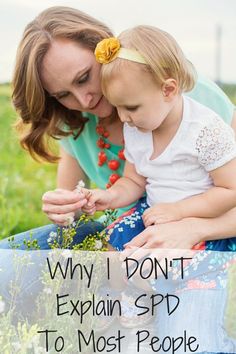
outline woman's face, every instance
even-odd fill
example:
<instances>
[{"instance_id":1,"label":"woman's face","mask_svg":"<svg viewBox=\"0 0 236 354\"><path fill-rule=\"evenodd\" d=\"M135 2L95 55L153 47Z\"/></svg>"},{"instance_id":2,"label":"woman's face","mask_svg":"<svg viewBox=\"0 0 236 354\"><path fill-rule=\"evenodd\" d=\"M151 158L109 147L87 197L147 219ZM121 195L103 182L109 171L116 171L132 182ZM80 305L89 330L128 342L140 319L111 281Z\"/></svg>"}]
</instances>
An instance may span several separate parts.
<instances>
[{"instance_id":1,"label":"woman's face","mask_svg":"<svg viewBox=\"0 0 236 354\"><path fill-rule=\"evenodd\" d=\"M64 106L69 109L92 113L103 118L110 116L112 112L112 107L105 98L102 93L100 82L100 64L96 62L93 52L90 50L82 47L75 42L67 39L55 39L52 43L42 62L42 66L41 77L43 86L48 93L55 98Z\"/></svg>"}]
</instances>

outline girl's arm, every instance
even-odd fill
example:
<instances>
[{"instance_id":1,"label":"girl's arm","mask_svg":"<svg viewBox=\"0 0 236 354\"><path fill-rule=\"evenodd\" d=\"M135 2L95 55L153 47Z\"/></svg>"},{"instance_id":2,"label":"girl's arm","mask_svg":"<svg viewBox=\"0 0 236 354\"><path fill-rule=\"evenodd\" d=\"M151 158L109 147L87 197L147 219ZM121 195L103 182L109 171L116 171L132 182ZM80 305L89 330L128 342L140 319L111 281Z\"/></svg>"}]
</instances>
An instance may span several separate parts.
<instances>
[{"instance_id":1,"label":"girl's arm","mask_svg":"<svg viewBox=\"0 0 236 354\"><path fill-rule=\"evenodd\" d=\"M214 169L209 173L215 186L206 192L186 199L175 203L164 203L158 204L146 210L143 215L143 220L146 227L156 223L164 223L178 220L189 217L201 217L205 218L218 216L224 213L230 209L236 207L236 159L234 159L222 166ZM212 151L212 144L208 142L204 141L203 147L209 156L217 155L218 144L219 145L223 153L226 152L232 158L235 154L235 144L233 135L223 123L221 123L221 135L219 141L214 142ZM236 129L236 113L234 112L231 123L234 130ZM214 130L215 126L211 124L207 127L211 130ZM214 136L213 131L211 136ZM225 151L223 149L225 145Z\"/></svg>"},{"instance_id":2,"label":"girl's arm","mask_svg":"<svg viewBox=\"0 0 236 354\"><path fill-rule=\"evenodd\" d=\"M149 249L158 247L164 249L171 248L190 249L195 245L203 241L208 241L212 240L225 239L236 236L236 207L215 218L198 218L194 217L182 219L182 220L149 226L145 230L130 241L125 247L144 247ZM234 112L232 123L232 127L236 134L236 112Z\"/></svg>"},{"instance_id":3,"label":"girl's arm","mask_svg":"<svg viewBox=\"0 0 236 354\"><path fill-rule=\"evenodd\" d=\"M97 189L91 191L91 196L89 200L88 206L90 206L93 213L94 211L93 204L95 204L97 210L103 210L109 208L114 209L126 206L134 202L139 199L143 195L145 191L146 179L138 174L133 164L127 161L126 161L124 169L124 173L122 177L116 181L116 182L112 187L105 191L103 190L95 190Z\"/></svg>"},{"instance_id":4,"label":"girl's arm","mask_svg":"<svg viewBox=\"0 0 236 354\"><path fill-rule=\"evenodd\" d=\"M215 217L220 215L235 207L236 207L236 158L225 164L225 165L210 172L210 175L213 180L214 186L204 193L175 203L176 208L179 210L180 219L188 217Z\"/></svg>"},{"instance_id":5,"label":"girl's arm","mask_svg":"<svg viewBox=\"0 0 236 354\"><path fill-rule=\"evenodd\" d=\"M146 178L138 174L136 171L134 164L130 163L127 160L125 164L123 178L121 178L108 190L112 197L112 201L110 207L113 209L126 206L134 202L143 196L145 190L146 182Z\"/></svg>"},{"instance_id":6,"label":"girl's arm","mask_svg":"<svg viewBox=\"0 0 236 354\"><path fill-rule=\"evenodd\" d=\"M157 204L145 211L143 215L143 220L146 227L155 224L165 223L191 217L207 218L216 217L235 207L236 207L236 159L234 159L225 165L210 172L210 175L213 180L214 186L204 193L173 203L163 203Z\"/></svg>"},{"instance_id":7,"label":"girl's arm","mask_svg":"<svg viewBox=\"0 0 236 354\"><path fill-rule=\"evenodd\" d=\"M236 157L229 162L209 172L210 176L213 181L214 187L208 190L207 192L176 203L176 207L179 208L179 212L182 218L189 217L215 217L220 215L235 207L236 205ZM233 147L234 141L234 136L227 131L223 124L219 138L212 133L212 137L218 138L217 139L216 143L212 143L213 147L209 146L205 141L206 148L205 148L208 155L215 154L217 155L217 143L220 147L220 149L225 149L226 155L229 148L231 148L233 153L235 153L235 147ZM234 111L231 123L235 132L236 130L236 112ZM209 125L209 129L212 130L212 125ZM230 150L228 154L232 154Z\"/></svg>"},{"instance_id":8,"label":"girl's arm","mask_svg":"<svg viewBox=\"0 0 236 354\"><path fill-rule=\"evenodd\" d=\"M210 176L213 181L214 187L208 190L207 192L176 203L176 206L179 211L180 218L191 217L215 217L220 215L235 207L236 205L236 157L229 162L209 172ZM230 154L235 153L234 136L229 133L222 124L221 132L219 136L214 136L214 132L211 136L217 138L217 141L210 146L205 142L207 155L217 155L217 143L220 147L220 149L226 149L222 151ZM231 124L235 132L236 126L236 114L234 112ZM209 126L210 131L213 126Z\"/></svg>"}]
</instances>

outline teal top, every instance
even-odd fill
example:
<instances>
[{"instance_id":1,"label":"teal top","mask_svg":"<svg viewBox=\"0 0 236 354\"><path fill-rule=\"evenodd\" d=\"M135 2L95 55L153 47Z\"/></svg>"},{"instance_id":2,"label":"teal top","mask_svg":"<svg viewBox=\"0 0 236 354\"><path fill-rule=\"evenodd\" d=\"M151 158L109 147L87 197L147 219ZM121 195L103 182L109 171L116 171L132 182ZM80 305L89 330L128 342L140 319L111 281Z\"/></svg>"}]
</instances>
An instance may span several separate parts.
<instances>
[{"instance_id":1,"label":"teal top","mask_svg":"<svg viewBox=\"0 0 236 354\"><path fill-rule=\"evenodd\" d=\"M96 132L96 126L98 122L98 118L92 114L86 113L85 116L89 118L89 119L85 126L83 131L75 141L72 135L60 140L60 143L65 150L76 159L90 180L96 184L100 188L104 189L109 180L109 176L114 173L122 174L124 166L124 161L119 159L120 165L119 169L116 171L111 171L105 163L102 167L98 166L98 153L102 150L97 147L96 143L99 137ZM217 113L229 124L231 123L234 109L234 106L229 99L217 85L211 81L201 77L200 76L193 90L186 94L190 97L214 110ZM122 146L110 144L110 148L106 150L107 160L118 159L118 153ZM118 215L119 215L130 207L120 209ZM103 139L109 143L110 143L107 139Z\"/></svg>"}]
</instances>

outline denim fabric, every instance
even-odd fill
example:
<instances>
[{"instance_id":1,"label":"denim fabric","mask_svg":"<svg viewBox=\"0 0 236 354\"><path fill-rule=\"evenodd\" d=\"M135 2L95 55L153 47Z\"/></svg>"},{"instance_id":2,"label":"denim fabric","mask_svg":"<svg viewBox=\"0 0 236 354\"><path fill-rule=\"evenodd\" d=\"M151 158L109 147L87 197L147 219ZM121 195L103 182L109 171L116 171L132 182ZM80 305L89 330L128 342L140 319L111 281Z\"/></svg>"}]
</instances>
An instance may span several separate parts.
<instances>
[{"instance_id":1,"label":"denim fabric","mask_svg":"<svg viewBox=\"0 0 236 354\"><path fill-rule=\"evenodd\" d=\"M176 337L183 335L184 331L187 331L188 335L196 337L200 348L195 353L207 354L236 353L236 340L228 336L225 327L225 310L227 303L227 288L220 289L191 289L176 293L180 300L178 309L169 316L168 316L165 304L161 305L158 309L155 325L159 336L163 339L165 336ZM164 282L157 282L156 287L159 291L163 292L163 288L165 288ZM168 287L167 292L174 294L173 287L171 291Z\"/></svg>"},{"instance_id":2,"label":"denim fabric","mask_svg":"<svg viewBox=\"0 0 236 354\"><path fill-rule=\"evenodd\" d=\"M36 239L41 250L45 250L50 249L50 247L47 240L48 240L50 232L57 232L58 227L61 233L61 229L57 225L53 224L47 225L30 230L14 235L14 243L21 246L17 248L24 251L26 248L23 242L25 240L29 240L32 236L32 239ZM105 227L101 223L93 221L95 222L87 222L89 223L79 225L76 230L76 234L71 245L72 246L79 243L83 241L85 237L89 234L94 233L97 231L101 231ZM10 244L7 238L0 241L0 249L11 249Z\"/></svg>"}]
</instances>

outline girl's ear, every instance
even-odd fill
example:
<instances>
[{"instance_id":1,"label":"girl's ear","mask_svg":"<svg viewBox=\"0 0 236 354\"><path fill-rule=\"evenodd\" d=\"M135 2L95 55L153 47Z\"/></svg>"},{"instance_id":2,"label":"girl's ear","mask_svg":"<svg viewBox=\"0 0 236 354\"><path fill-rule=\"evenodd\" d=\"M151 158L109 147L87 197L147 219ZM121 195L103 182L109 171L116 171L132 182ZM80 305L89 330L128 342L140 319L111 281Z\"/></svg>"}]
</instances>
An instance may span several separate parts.
<instances>
[{"instance_id":1,"label":"girl's ear","mask_svg":"<svg viewBox=\"0 0 236 354\"><path fill-rule=\"evenodd\" d=\"M168 100L170 99L170 100L178 94L178 88L177 81L174 79L170 78L166 80L165 81L162 85L161 89L162 89L163 96Z\"/></svg>"}]
</instances>

